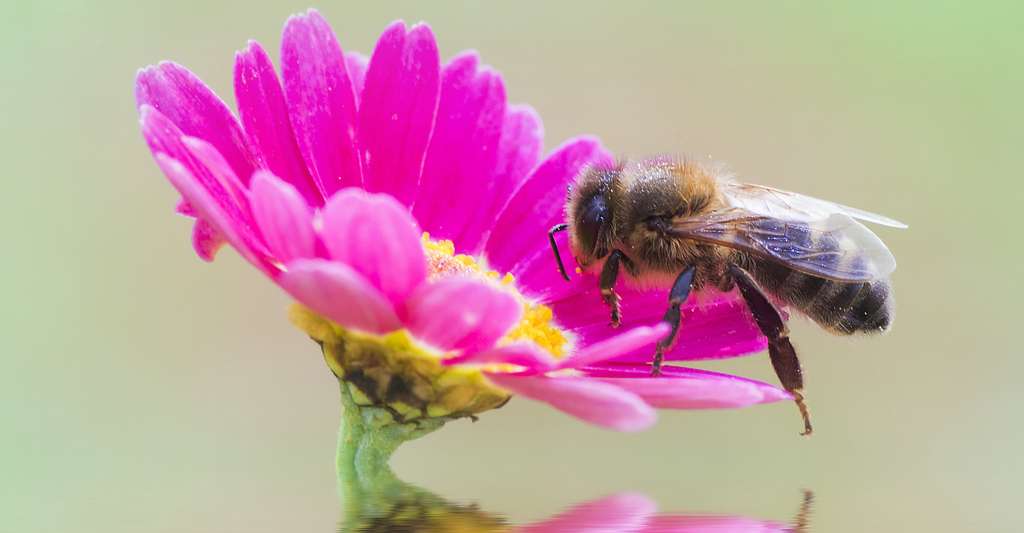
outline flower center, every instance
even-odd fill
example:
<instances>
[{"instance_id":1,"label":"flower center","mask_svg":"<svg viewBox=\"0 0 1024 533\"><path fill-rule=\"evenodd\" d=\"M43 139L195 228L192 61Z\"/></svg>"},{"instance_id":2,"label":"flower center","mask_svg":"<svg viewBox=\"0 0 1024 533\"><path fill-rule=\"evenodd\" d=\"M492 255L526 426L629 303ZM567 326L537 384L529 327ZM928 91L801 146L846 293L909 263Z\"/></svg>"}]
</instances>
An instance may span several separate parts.
<instances>
[{"instance_id":1,"label":"flower center","mask_svg":"<svg viewBox=\"0 0 1024 533\"><path fill-rule=\"evenodd\" d=\"M428 233L423 233L422 240L428 263L428 278L435 279L455 275L467 275L483 277L496 280L511 291L521 303L524 311L520 320L499 342L499 346L522 340L530 341L557 358L563 357L568 349L569 342L566 333L555 324L552 310L547 306L531 301L516 290L512 274L507 273L503 276L499 273L484 266L475 258L468 255L455 253L454 243L449 240L432 241Z\"/></svg>"},{"instance_id":2,"label":"flower center","mask_svg":"<svg viewBox=\"0 0 1024 533\"><path fill-rule=\"evenodd\" d=\"M493 385L485 377L482 367L441 364L444 355L415 341L406 329L378 336L349 330L297 303L292 306L289 317L294 325L305 332L320 345L326 362L357 405L378 407L387 410L394 421L402 424L427 419L440 421L469 416L502 406L510 397L508 392ZM424 233L422 240L428 263L428 277L432 280L454 275L466 275L495 280L512 292L522 305L522 317L497 344L504 345L517 341L529 340L555 357L563 357L570 347L568 334L555 325L550 307L529 300L515 289L514 276L491 270L474 257L455 253L453 242L445 240L433 241ZM497 364L486 368L491 372L516 371L513 366Z\"/></svg>"},{"instance_id":3,"label":"flower center","mask_svg":"<svg viewBox=\"0 0 1024 533\"><path fill-rule=\"evenodd\" d=\"M406 330L401 330L383 335L366 334L348 330L324 318L297 302L290 310L289 317L294 325L305 332L320 345L327 364L357 405L380 407L389 411L395 421L403 423L424 419L451 419L472 416L504 405L511 395L491 384L478 369L460 366L444 366L433 351L425 349L413 340Z\"/></svg>"}]
</instances>

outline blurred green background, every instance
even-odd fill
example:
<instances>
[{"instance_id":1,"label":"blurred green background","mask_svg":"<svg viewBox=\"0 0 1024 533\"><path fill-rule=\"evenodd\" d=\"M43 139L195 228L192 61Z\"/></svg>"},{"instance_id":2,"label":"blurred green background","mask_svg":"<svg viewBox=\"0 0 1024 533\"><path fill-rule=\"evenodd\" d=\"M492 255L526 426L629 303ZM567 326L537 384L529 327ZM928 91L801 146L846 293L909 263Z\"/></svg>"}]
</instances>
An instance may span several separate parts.
<instances>
[{"instance_id":1,"label":"blurred green background","mask_svg":"<svg viewBox=\"0 0 1024 533\"><path fill-rule=\"evenodd\" d=\"M728 513L788 521L806 488L815 491L814 531L1020 531L1024 437L1018 316L1021 297L1021 154L1024 82L1022 8L961 2L725 3L384 3L314 2L332 24L346 50L370 51L379 32L393 18L431 22L445 57L470 47L503 72L511 100L533 104L544 119L548 149L572 135L591 131L619 154L685 153L725 160L741 177L881 212L909 222L910 231L878 230L901 261L894 278L900 306L894 332L882 338L840 340L796 319L793 334L804 356L817 432L810 441L797 436L799 421L793 405L779 404L738 411L664 413L653 431L626 435L595 429L530 401L518 400L474 423L461 422L400 450L393 463L401 478L518 521L540 520L574 503L622 490L643 491L667 511ZM339 515L332 464L338 409L336 385L314 345L285 321L285 295L227 250L210 266L192 255L188 221L171 213L176 196L157 170L138 132L132 89L135 69L168 57L188 65L230 102L232 53L252 37L276 51L284 18L309 6L307 2L67 1L5 3L0 10L0 143L4 153L2 370L0 374L0 531L331 531ZM707 367L775 381L766 357L760 355Z\"/></svg>"}]
</instances>

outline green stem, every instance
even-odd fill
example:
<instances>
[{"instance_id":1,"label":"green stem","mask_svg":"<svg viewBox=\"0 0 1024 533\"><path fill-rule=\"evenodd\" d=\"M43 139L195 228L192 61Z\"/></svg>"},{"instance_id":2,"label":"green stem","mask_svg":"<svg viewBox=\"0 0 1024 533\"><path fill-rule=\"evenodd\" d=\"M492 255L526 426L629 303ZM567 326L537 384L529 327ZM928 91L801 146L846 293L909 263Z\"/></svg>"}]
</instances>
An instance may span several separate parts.
<instances>
[{"instance_id":1,"label":"green stem","mask_svg":"<svg viewBox=\"0 0 1024 533\"><path fill-rule=\"evenodd\" d=\"M452 523L471 531L502 531L506 525L502 517L481 511L474 505L461 505L447 500L431 492L397 479L387 462L398 446L407 441L421 437L441 427L449 418L426 418L413 422L396 421L391 411L382 407L356 405L351 389L353 385L340 381L342 410L336 462L343 513L339 530L344 532L397 530L406 531L439 531L452 529Z\"/></svg>"},{"instance_id":2,"label":"green stem","mask_svg":"<svg viewBox=\"0 0 1024 533\"><path fill-rule=\"evenodd\" d=\"M336 460L339 489L344 502L346 516L352 517L365 515L383 502L392 501L408 490L409 486L396 478L388 465L388 461L398 446L407 441L421 437L441 427L445 419L422 419L416 422L397 422L389 410L380 407L356 405L348 384L340 381L340 391L342 409Z\"/></svg>"}]
</instances>

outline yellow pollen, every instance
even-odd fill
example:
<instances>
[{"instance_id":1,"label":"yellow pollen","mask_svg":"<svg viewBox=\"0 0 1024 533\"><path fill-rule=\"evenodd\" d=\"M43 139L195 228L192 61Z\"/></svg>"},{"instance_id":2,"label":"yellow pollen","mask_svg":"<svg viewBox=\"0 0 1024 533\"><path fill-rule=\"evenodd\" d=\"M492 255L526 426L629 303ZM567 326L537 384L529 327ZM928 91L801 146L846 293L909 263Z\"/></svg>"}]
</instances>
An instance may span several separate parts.
<instances>
[{"instance_id":1,"label":"yellow pollen","mask_svg":"<svg viewBox=\"0 0 1024 533\"><path fill-rule=\"evenodd\" d=\"M503 341L508 342L519 340L526 340L531 341L557 358L564 357L566 348L566 337L558 327L553 324L553 314L550 308L544 305L524 301L522 319L504 336Z\"/></svg>"},{"instance_id":2,"label":"yellow pollen","mask_svg":"<svg viewBox=\"0 0 1024 533\"><path fill-rule=\"evenodd\" d=\"M428 278L436 279L452 275L466 274L494 279L511 290L523 306L522 318L505 336L498 344L505 344L523 340L530 341L557 358L565 355L568 343L566 335L554 322L552 310L545 305L529 301L516 290L514 285L515 277L508 273L503 275L482 265L472 255L456 254L453 242L449 240L431 240L428 233L423 233L422 240L428 263Z\"/></svg>"}]
</instances>

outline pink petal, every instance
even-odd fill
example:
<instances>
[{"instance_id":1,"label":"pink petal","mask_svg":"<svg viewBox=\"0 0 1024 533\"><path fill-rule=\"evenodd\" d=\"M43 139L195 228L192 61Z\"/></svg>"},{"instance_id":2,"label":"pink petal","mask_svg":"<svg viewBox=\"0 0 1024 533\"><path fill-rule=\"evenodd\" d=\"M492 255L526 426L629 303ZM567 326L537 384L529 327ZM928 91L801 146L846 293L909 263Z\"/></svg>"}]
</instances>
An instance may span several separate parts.
<instances>
[{"instance_id":1,"label":"pink petal","mask_svg":"<svg viewBox=\"0 0 1024 533\"><path fill-rule=\"evenodd\" d=\"M246 184L256 166L256 159L238 122L225 104L195 75L183 67L171 62L163 62L158 65L140 69L136 81L136 99L139 106L151 106L165 116L185 134L203 139L213 145L228 163L234 172Z\"/></svg>"},{"instance_id":2,"label":"pink petal","mask_svg":"<svg viewBox=\"0 0 1024 533\"><path fill-rule=\"evenodd\" d=\"M405 320L406 326L414 336L445 351L454 350L473 352L492 347L519 319L522 313L521 306L514 296L490 283L464 278L446 278L435 282L422 284L406 301Z\"/></svg>"},{"instance_id":3,"label":"pink petal","mask_svg":"<svg viewBox=\"0 0 1024 533\"><path fill-rule=\"evenodd\" d=\"M435 127L428 147L414 213L424 230L437 238L452 239L458 237L479 206L478 203L487 190L487 183L493 180L506 104L503 82L498 74L488 68L479 68L477 55L471 52L455 57L444 69L441 76L441 90ZM458 251L466 251L459 242L455 242Z\"/></svg>"},{"instance_id":4,"label":"pink petal","mask_svg":"<svg viewBox=\"0 0 1024 533\"><path fill-rule=\"evenodd\" d=\"M515 194L497 220L485 246L485 252L492 267L501 272L511 272L516 276L518 285L531 295L542 295L550 284L550 270L555 268L549 247L545 254L538 243L547 244L547 231L555 224L564 220L564 208L567 186L587 165L607 163L611 158L594 138L582 137L567 142L554 152L534 170ZM531 268L537 261L547 265L544 269ZM539 284L536 273L542 271L547 273Z\"/></svg>"},{"instance_id":5,"label":"pink petal","mask_svg":"<svg viewBox=\"0 0 1024 533\"><path fill-rule=\"evenodd\" d=\"M649 353L653 353L653 345L669 333L670 329L669 324L661 323L651 327L642 326L634 328L599 342L585 347L559 363L558 368L577 368L594 364L621 356L643 348L649 348Z\"/></svg>"},{"instance_id":6,"label":"pink petal","mask_svg":"<svg viewBox=\"0 0 1024 533\"><path fill-rule=\"evenodd\" d=\"M597 287L593 275L577 273L575 260L571 252L568 240L568 232L563 231L555 234L556 245L569 277L569 281L564 280L557 268L557 264L546 234L544 238L531 243L533 249L524 253L524 258L531 258L520 266L521 271L517 279L524 291L545 302L553 302L567 297L578 296ZM621 282L617 290L621 291Z\"/></svg>"},{"instance_id":7,"label":"pink petal","mask_svg":"<svg viewBox=\"0 0 1024 533\"><path fill-rule=\"evenodd\" d=\"M346 66L353 88L356 102L358 107L364 87L364 82L369 60L367 56L358 52L345 52L345 58Z\"/></svg>"},{"instance_id":8,"label":"pink petal","mask_svg":"<svg viewBox=\"0 0 1024 533\"><path fill-rule=\"evenodd\" d=\"M323 196L307 169L296 142L282 88L269 56L256 41L250 41L246 50L236 53L234 75L234 85L236 98L242 123L251 141L261 155L266 168L293 185L311 206L323 205Z\"/></svg>"},{"instance_id":9,"label":"pink petal","mask_svg":"<svg viewBox=\"0 0 1024 533\"><path fill-rule=\"evenodd\" d=\"M257 171L252 180L250 195L251 208L256 223L270 250L279 261L286 262L300 258L309 258L315 256L316 239L312 224L313 214L305 200L292 185L281 180L267 171Z\"/></svg>"},{"instance_id":10,"label":"pink petal","mask_svg":"<svg viewBox=\"0 0 1024 533\"><path fill-rule=\"evenodd\" d=\"M380 194L369 194L360 189L347 189L338 192L329 200L323 212L323 229L321 237L332 258L348 264L397 305L401 302L421 283L426 279L426 261L421 242L421 232L406 208L389 196Z\"/></svg>"},{"instance_id":11,"label":"pink petal","mask_svg":"<svg viewBox=\"0 0 1024 533\"><path fill-rule=\"evenodd\" d=\"M213 261L216 254L225 242L224 238L208 223L201 219L197 219L193 226L192 239L193 247L199 257L203 260L209 262ZM181 199L174 210L180 214L194 219L198 216L186 200Z\"/></svg>"},{"instance_id":12,"label":"pink petal","mask_svg":"<svg viewBox=\"0 0 1024 533\"><path fill-rule=\"evenodd\" d=\"M367 279L345 264L319 259L301 259L290 262L279 280L280 285L300 302L342 326L376 334L382 334L399 329L401 325L392 305Z\"/></svg>"},{"instance_id":13,"label":"pink petal","mask_svg":"<svg viewBox=\"0 0 1024 533\"><path fill-rule=\"evenodd\" d=\"M199 257L203 260L209 262L213 261L216 254L226 241L224 237L211 225L203 219L198 219L193 226L192 241L194 249Z\"/></svg>"},{"instance_id":14,"label":"pink petal","mask_svg":"<svg viewBox=\"0 0 1024 533\"><path fill-rule=\"evenodd\" d=\"M482 249L486 236L490 233L497 213L501 213L507 204L513 192L517 190L537 163L543 147L543 127L539 116L531 107L522 105L508 107L505 117L498 149L498 157L493 179L484 181L479 203L460 235L455 241L471 253L477 253Z\"/></svg>"},{"instance_id":15,"label":"pink petal","mask_svg":"<svg viewBox=\"0 0 1024 533\"><path fill-rule=\"evenodd\" d=\"M173 185L195 210L201 219L210 226L202 230L210 235L199 235L199 243L194 242L201 257L207 259L214 252L220 238L226 240L245 258L255 266L271 276L275 275L275 270L266 259L266 252L252 234L250 229L233 218L189 170L185 165L163 153L157 153L155 157L158 164Z\"/></svg>"},{"instance_id":16,"label":"pink petal","mask_svg":"<svg viewBox=\"0 0 1024 533\"><path fill-rule=\"evenodd\" d=\"M424 160L425 150L433 128L439 93L439 57L436 42L428 26L420 24L406 32L405 24L399 21L388 27L378 42L366 74L366 88L361 99L359 114L358 142L364 155L364 187L371 192L387 192L407 206L414 200Z\"/></svg>"},{"instance_id":17,"label":"pink petal","mask_svg":"<svg viewBox=\"0 0 1024 533\"><path fill-rule=\"evenodd\" d=\"M479 365L492 364L507 364L514 365L524 368L523 373L534 374L545 372L556 368L557 361L547 352L528 342L517 342L508 345L480 352L469 352L462 356L445 359L443 363L447 365L466 364L475 364Z\"/></svg>"},{"instance_id":18,"label":"pink petal","mask_svg":"<svg viewBox=\"0 0 1024 533\"><path fill-rule=\"evenodd\" d=\"M221 158L208 154L221 170L219 177L203 164L183 142L182 132L158 111L145 104L140 109L143 136L155 157L174 160L176 165L165 164L161 167L166 171L173 170L176 174L167 176L180 192L184 187L207 204L206 211L216 213L218 220L206 220L214 226L216 231L201 227L194 229L193 244L198 254L205 260L211 260L221 241L229 233L235 237L234 241L228 240L247 258L256 261L253 251L265 252L257 234L252 230L245 207L238 202L237 194L231 190L236 187L237 178L227 176L233 174ZM204 211L186 195L179 205L188 205L190 211L197 215ZM179 171L176 166L181 165L185 172ZM225 231L221 225L228 227L230 231Z\"/></svg>"},{"instance_id":19,"label":"pink petal","mask_svg":"<svg viewBox=\"0 0 1024 533\"><path fill-rule=\"evenodd\" d=\"M654 407L677 409L733 408L791 399L790 395L781 389L763 382L720 373L670 366L664 367L660 376L651 376L649 364L606 364L585 368L585 372L594 379L618 386L635 394Z\"/></svg>"},{"instance_id":20,"label":"pink petal","mask_svg":"<svg viewBox=\"0 0 1024 533\"><path fill-rule=\"evenodd\" d=\"M355 143L356 109L354 90L348 75L342 50L328 24L318 12L310 9L306 14L293 16L287 22L283 33L281 58L284 87L289 113L299 149L314 179L327 197L343 187L362 184L362 175Z\"/></svg>"},{"instance_id":21,"label":"pink petal","mask_svg":"<svg viewBox=\"0 0 1024 533\"><path fill-rule=\"evenodd\" d=\"M692 360L724 358L753 353L766 349L766 340L753 322L745 305L734 292L723 295L709 290L696 295L683 306L681 326L675 343L666 354L666 360ZM609 327L609 310L600 299L597 276L579 276L581 285L573 284L577 292L560 300L548 303L563 325L581 339L584 344L598 342L618 334L619 330ZM625 286L617 290L622 299L622 328L652 324L660 321L668 305L667 289L641 290ZM650 350L641 350L623 354L617 361L650 362L654 352Z\"/></svg>"},{"instance_id":22,"label":"pink petal","mask_svg":"<svg viewBox=\"0 0 1024 533\"><path fill-rule=\"evenodd\" d=\"M635 394L617 386L592 379L577 377L520 376L515 375L487 374L488 378L497 385L514 393L547 403L568 414L593 424L620 431L638 431L650 427L656 420L656 411Z\"/></svg>"},{"instance_id":23,"label":"pink petal","mask_svg":"<svg viewBox=\"0 0 1024 533\"><path fill-rule=\"evenodd\" d=\"M523 533L604 532L630 532L639 531L655 513L657 509L656 503L645 495L637 493L620 493L574 506L554 517L537 524L527 526L520 529Z\"/></svg>"},{"instance_id":24,"label":"pink petal","mask_svg":"<svg viewBox=\"0 0 1024 533\"><path fill-rule=\"evenodd\" d=\"M241 208L237 204L235 194L227 189L227 185L218 180L193 154L183 142L184 135L179 128L160 112L147 105L143 105L140 109L140 122L143 136L153 155L163 154L182 163L188 169L215 200L226 210ZM186 212L194 215L195 211L186 199L181 199L176 210L182 213L182 206L186 206Z\"/></svg>"},{"instance_id":25,"label":"pink petal","mask_svg":"<svg viewBox=\"0 0 1024 533\"><path fill-rule=\"evenodd\" d=\"M248 200L245 187L223 157L214 146L203 140L194 137L182 136L181 141L189 152L194 156L196 161L205 167L214 178L230 196L231 203L237 206L240 212L244 215L246 224L251 222L248 209Z\"/></svg>"},{"instance_id":26,"label":"pink petal","mask_svg":"<svg viewBox=\"0 0 1024 533\"><path fill-rule=\"evenodd\" d=\"M196 215L194 211L188 203L188 202L181 198L175 208L175 212L184 216L190 217L194 218Z\"/></svg>"}]
</instances>

